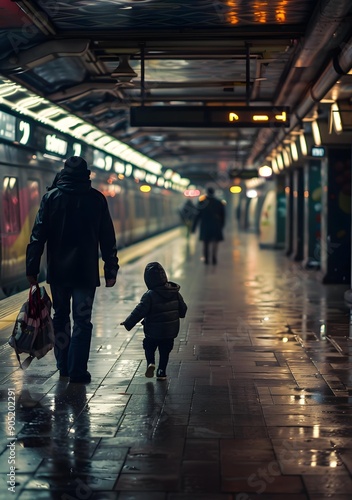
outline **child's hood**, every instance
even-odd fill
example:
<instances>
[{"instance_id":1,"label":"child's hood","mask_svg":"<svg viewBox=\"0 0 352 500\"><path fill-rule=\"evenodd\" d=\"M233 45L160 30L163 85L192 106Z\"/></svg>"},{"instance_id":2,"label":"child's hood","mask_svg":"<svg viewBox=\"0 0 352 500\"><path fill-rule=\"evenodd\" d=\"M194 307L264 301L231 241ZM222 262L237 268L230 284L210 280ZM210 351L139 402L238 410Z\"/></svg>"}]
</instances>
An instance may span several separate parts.
<instances>
[{"instance_id":1,"label":"child's hood","mask_svg":"<svg viewBox=\"0 0 352 500\"><path fill-rule=\"evenodd\" d=\"M151 262L146 266L144 274L144 280L148 289L153 289L157 287L164 286L167 282L167 276L165 271L161 264L157 262Z\"/></svg>"},{"instance_id":2,"label":"child's hood","mask_svg":"<svg viewBox=\"0 0 352 500\"><path fill-rule=\"evenodd\" d=\"M167 276L165 271L163 267L157 262L154 262L147 264L144 274L144 278L146 285L149 290L153 290L166 298L170 297L170 294L180 291L180 286L173 282L167 280Z\"/></svg>"}]
</instances>

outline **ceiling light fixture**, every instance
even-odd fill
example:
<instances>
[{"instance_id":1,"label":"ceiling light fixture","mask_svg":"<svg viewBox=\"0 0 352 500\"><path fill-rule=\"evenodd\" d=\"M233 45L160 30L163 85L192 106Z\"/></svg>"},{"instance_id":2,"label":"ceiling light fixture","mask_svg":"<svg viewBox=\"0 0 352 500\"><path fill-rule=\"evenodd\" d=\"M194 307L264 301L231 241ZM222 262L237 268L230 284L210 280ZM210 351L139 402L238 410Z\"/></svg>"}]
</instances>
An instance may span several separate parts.
<instances>
[{"instance_id":1,"label":"ceiling light fixture","mask_svg":"<svg viewBox=\"0 0 352 500\"><path fill-rule=\"evenodd\" d=\"M307 144L306 139L304 133L302 133L299 137L300 145L303 156L307 156L308 152Z\"/></svg>"},{"instance_id":2,"label":"ceiling light fixture","mask_svg":"<svg viewBox=\"0 0 352 500\"><path fill-rule=\"evenodd\" d=\"M115 70L111 73L111 77L117 79L117 86L122 87L133 87L134 85L132 79L138 76L130 65L129 62L129 55L120 55L119 58L119 64Z\"/></svg>"},{"instance_id":3,"label":"ceiling light fixture","mask_svg":"<svg viewBox=\"0 0 352 500\"><path fill-rule=\"evenodd\" d=\"M337 134L339 134L343 131L343 127L342 123L341 116L338 104L334 102L331 107L330 129L332 125L334 129Z\"/></svg>"},{"instance_id":4,"label":"ceiling light fixture","mask_svg":"<svg viewBox=\"0 0 352 500\"><path fill-rule=\"evenodd\" d=\"M282 154L284 165L287 169L290 165L290 158L286 149L287 148L283 149Z\"/></svg>"},{"instance_id":5,"label":"ceiling light fixture","mask_svg":"<svg viewBox=\"0 0 352 500\"><path fill-rule=\"evenodd\" d=\"M296 142L294 140L291 143L291 153L293 161L298 161L299 157Z\"/></svg>"},{"instance_id":6,"label":"ceiling light fixture","mask_svg":"<svg viewBox=\"0 0 352 500\"><path fill-rule=\"evenodd\" d=\"M313 121L311 125L312 129L312 132L314 141L314 145L319 146L321 146L322 143L321 138L319 126L317 120Z\"/></svg>"},{"instance_id":7,"label":"ceiling light fixture","mask_svg":"<svg viewBox=\"0 0 352 500\"><path fill-rule=\"evenodd\" d=\"M278 166L276 158L275 157L271 159L272 163L272 169L275 174L279 174L280 172L280 170Z\"/></svg>"},{"instance_id":8,"label":"ceiling light fixture","mask_svg":"<svg viewBox=\"0 0 352 500\"><path fill-rule=\"evenodd\" d=\"M272 169L271 167L267 165L264 165L260 167L258 173L260 177L270 177L272 174Z\"/></svg>"},{"instance_id":9,"label":"ceiling light fixture","mask_svg":"<svg viewBox=\"0 0 352 500\"><path fill-rule=\"evenodd\" d=\"M279 170L283 170L284 168L284 164L283 159L281 155L281 153L278 153L276 158L278 167L279 167Z\"/></svg>"}]
</instances>

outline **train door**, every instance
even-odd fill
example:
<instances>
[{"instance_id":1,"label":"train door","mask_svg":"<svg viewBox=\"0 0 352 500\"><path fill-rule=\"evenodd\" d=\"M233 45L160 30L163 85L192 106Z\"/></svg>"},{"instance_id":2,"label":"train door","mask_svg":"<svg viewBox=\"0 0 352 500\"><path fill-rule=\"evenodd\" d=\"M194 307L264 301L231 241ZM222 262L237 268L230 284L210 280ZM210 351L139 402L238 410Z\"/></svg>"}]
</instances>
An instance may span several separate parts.
<instances>
[{"instance_id":1,"label":"train door","mask_svg":"<svg viewBox=\"0 0 352 500\"><path fill-rule=\"evenodd\" d=\"M139 241L146 237L146 236L150 234L150 193L143 193L140 191L136 191L134 198L135 203L134 208L134 220L133 237L133 241Z\"/></svg>"},{"instance_id":2,"label":"train door","mask_svg":"<svg viewBox=\"0 0 352 500\"><path fill-rule=\"evenodd\" d=\"M162 221L163 221L163 225L162 229L166 229L170 227L171 225L171 215L173 208L171 201L171 197L167 196L166 197L163 193L159 196L158 211L158 215ZM163 214L163 218L161 219L161 214ZM175 213L177 210L177 214L178 216L178 211L176 208Z\"/></svg>"},{"instance_id":3,"label":"train door","mask_svg":"<svg viewBox=\"0 0 352 500\"><path fill-rule=\"evenodd\" d=\"M7 287L11 284L13 277L19 276L20 272L20 257L19 253L21 221L20 220L20 208L19 181L18 177L7 175L2 177L2 194L1 203L2 207L1 230L1 285L5 292L8 293Z\"/></svg>"},{"instance_id":4,"label":"train door","mask_svg":"<svg viewBox=\"0 0 352 500\"><path fill-rule=\"evenodd\" d=\"M126 245L130 244L133 240L134 215L134 191L129 188L124 191L123 202L123 208L125 216L124 223L124 244Z\"/></svg>"},{"instance_id":5,"label":"train door","mask_svg":"<svg viewBox=\"0 0 352 500\"><path fill-rule=\"evenodd\" d=\"M116 236L117 242L118 247L122 247L126 245L125 239L125 235L126 229L125 231L126 221L126 208L125 203L122 203L126 193L126 189L121 189L121 190L114 199L113 204L114 207L112 216L115 229Z\"/></svg>"},{"instance_id":6,"label":"train door","mask_svg":"<svg viewBox=\"0 0 352 500\"><path fill-rule=\"evenodd\" d=\"M27 221L26 221L28 228L28 233L29 235L33 227L36 215L38 211L40 204L40 187L39 180L35 179L27 179L27 187L26 191L27 195Z\"/></svg>"},{"instance_id":7,"label":"train door","mask_svg":"<svg viewBox=\"0 0 352 500\"><path fill-rule=\"evenodd\" d=\"M123 232L124 226L124 219L121 189L121 187L114 185L109 185L105 193L107 201L111 218L112 218L113 224L118 246L123 246L124 244Z\"/></svg>"},{"instance_id":8,"label":"train door","mask_svg":"<svg viewBox=\"0 0 352 500\"><path fill-rule=\"evenodd\" d=\"M150 222L149 227L149 233L154 234L160 231L162 227L162 223L166 217L166 212L160 211L162 201L161 197L157 194L151 193L149 197Z\"/></svg>"}]
</instances>

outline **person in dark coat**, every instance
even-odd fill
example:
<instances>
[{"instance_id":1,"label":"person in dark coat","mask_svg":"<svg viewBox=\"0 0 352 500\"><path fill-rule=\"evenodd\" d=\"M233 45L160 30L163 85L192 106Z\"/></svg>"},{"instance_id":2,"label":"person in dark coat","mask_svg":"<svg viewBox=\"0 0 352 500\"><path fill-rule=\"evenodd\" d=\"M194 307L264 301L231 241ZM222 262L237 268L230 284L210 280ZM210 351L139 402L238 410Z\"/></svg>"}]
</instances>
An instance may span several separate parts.
<instances>
[{"instance_id":1,"label":"person in dark coat","mask_svg":"<svg viewBox=\"0 0 352 500\"><path fill-rule=\"evenodd\" d=\"M216 265L217 261L218 243L224 240L223 229L225 222L225 207L223 202L214 197L214 188L208 187L206 196L203 195L200 199L197 208L198 212L195 218L193 225L192 232L195 232L198 224L200 225L199 237L200 241L203 241L203 254L205 264L208 264L210 259L210 249L211 251L212 263Z\"/></svg>"},{"instance_id":2,"label":"person in dark coat","mask_svg":"<svg viewBox=\"0 0 352 500\"><path fill-rule=\"evenodd\" d=\"M173 282L168 281L166 273L161 264L157 262L152 262L146 265L144 276L144 280L147 287L148 291L144 293L139 303L122 324L129 332L141 319L143 325L145 337L143 340L143 346L147 363L146 377L151 378L154 376L155 364L155 354L157 347L159 351L159 363L157 371L157 380L166 380L166 370L170 354L174 345L174 340L178 335L180 327L180 318L185 318L187 307L179 291L181 286Z\"/></svg>"},{"instance_id":3,"label":"person in dark coat","mask_svg":"<svg viewBox=\"0 0 352 500\"><path fill-rule=\"evenodd\" d=\"M96 287L100 286L99 269L99 248L104 262L105 283L108 288L114 286L119 267L118 263L115 232L106 199L103 194L91 187L90 174L85 159L74 156L65 161L64 167L56 177L53 184L42 198L40 207L35 220L26 255L26 274L30 284L36 284L40 268L40 261L46 243L47 247L47 281L50 285L53 302L54 316L55 346L54 350L57 364L61 377L70 377L71 382L90 383L91 377L87 369L91 341L92 329L91 316ZM73 327L71 336L70 314L72 298Z\"/></svg>"}]
</instances>

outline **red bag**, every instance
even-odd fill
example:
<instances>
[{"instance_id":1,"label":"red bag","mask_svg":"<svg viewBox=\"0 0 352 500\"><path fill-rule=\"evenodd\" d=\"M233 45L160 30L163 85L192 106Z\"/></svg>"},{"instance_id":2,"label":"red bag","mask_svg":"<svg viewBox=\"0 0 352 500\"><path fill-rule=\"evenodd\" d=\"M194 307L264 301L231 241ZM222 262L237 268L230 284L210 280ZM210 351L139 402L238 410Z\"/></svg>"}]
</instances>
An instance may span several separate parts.
<instances>
[{"instance_id":1,"label":"red bag","mask_svg":"<svg viewBox=\"0 0 352 500\"><path fill-rule=\"evenodd\" d=\"M14 348L20 366L23 370L28 367L34 358L40 359L50 350L54 347L55 342L53 325L51 315L51 310L52 302L44 287L34 285L30 288L28 300L22 306L16 320L12 334L9 340L9 344ZM24 353L30 354L22 364L19 354Z\"/></svg>"}]
</instances>

